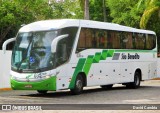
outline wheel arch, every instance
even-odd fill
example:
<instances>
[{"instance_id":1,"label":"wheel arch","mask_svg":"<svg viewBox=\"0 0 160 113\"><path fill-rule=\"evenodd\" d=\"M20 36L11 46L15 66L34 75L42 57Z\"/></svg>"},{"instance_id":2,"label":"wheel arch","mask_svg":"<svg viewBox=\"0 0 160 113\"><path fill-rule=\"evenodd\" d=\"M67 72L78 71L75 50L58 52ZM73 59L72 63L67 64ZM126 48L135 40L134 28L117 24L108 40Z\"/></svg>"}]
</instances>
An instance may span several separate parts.
<instances>
[{"instance_id":1,"label":"wheel arch","mask_svg":"<svg viewBox=\"0 0 160 113\"><path fill-rule=\"evenodd\" d=\"M135 74L137 71L140 75L140 79L142 82L142 72L140 68L138 68L135 70Z\"/></svg>"},{"instance_id":2,"label":"wheel arch","mask_svg":"<svg viewBox=\"0 0 160 113\"><path fill-rule=\"evenodd\" d=\"M83 72L79 72L78 75L81 75L84 81L83 84L83 86L87 86L87 78L85 73Z\"/></svg>"}]
</instances>

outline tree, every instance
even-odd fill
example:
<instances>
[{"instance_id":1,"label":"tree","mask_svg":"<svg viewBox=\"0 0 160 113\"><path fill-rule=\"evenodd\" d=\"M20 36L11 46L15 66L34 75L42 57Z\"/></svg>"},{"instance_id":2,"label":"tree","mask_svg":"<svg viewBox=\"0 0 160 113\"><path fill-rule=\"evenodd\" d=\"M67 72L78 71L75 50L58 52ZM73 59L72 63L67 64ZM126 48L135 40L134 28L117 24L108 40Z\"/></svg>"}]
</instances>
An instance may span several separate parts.
<instances>
[{"instance_id":1,"label":"tree","mask_svg":"<svg viewBox=\"0 0 160 113\"><path fill-rule=\"evenodd\" d=\"M52 6L53 12L53 17L51 18L82 18L83 16L83 11L81 9L79 2L79 0L73 0L75 1L71 0L65 0L63 1L58 2L56 1L52 1L50 5L51 8Z\"/></svg>"},{"instance_id":2,"label":"tree","mask_svg":"<svg viewBox=\"0 0 160 113\"><path fill-rule=\"evenodd\" d=\"M158 51L160 51L160 28L159 30L160 26L160 1L158 0L139 0L138 10L143 4L145 4L145 8L140 21L140 28L152 30L156 32L158 39L157 37L158 47Z\"/></svg>"},{"instance_id":3,"label":"tree","mask_svg":"<svg viewBox=\"0 0 160 113\"><path fill-rule=\"evenodd\" d=\"M67 18L83 18L83 12L81 9L79 2L79 0L66 0L59 2L58 2L55 0L50 0L50 2L47 0L0 0L0 42L0 47L4 41L5 40L7 39L15 36L18 30L21 26L23 24L27 24L35 21L48 19Z\"/></svg>"},{"instance_id":4,"label":"tree","mask_svg":"<svg viewBox=\"0 0 160 113\"><path fill-rule=\"evenodd\" d=\"M111 13L110 14L113 19L112 22L128 26L139 28L139 22L142 14L144 10L144 6L143 5L138 9L137 10L138 2L140 0L133 0L135 1L131 0L107 0L107 5L109 8Z\"/></svg>"},{"instance_id":5,"label":"tree","mask_svg":"<svg viewBox=\"0 0 160 113\"><path fill-rule=\"evenodd\" d=\"M88 20L89 20L89 0L85 0L85 13L84 18Z\"/></svg>"},{"instance_id":6,"label":"tree","mask_svg":"<svg viewBox=\"0 0 160 113\"><path fill-rule=\"evenodd\" d=\"M154 15L158 17L159 17L160 20L160 1L158 0L147 0L146 3L146 7L140 21L140 27L142 28L146 28L149 21L152 16L152 15L156 13L158 15ZM145 0L140 0L139 2L141 6L142 1L143 1Z\"/></svg>"},{"instance_id":7,"label":"tree","mask_svg":"<svg viewBox=\"0 0 160 113\"><path fill-rule=\"evenodd\" d=\"M112 19L110 15L110 11L109 7L106 6L108 6L105 1L107 0L90 0L90 9L89 7L90 15L90 20L93 20L107 22L105 21L110 22L112 21Z\"/></svg>"},{"instance_id":8,"label":"tree","mask_svg":"<svg viewBox=\"0 0 160 113\"><path fill-rule=\"evenodd\" d=\"M0 22L0 42L1 44L4 39L8 34L10 32L15 30L19 24L23 24L21 23L23 19L24 23L26 21L28 21L28 19L25 14L24 12L23 14L21 7L20 7L14 2L6 0L1 1L3 0L1 0L0 9L0 19L1 17Z\"/></svg>"},{"instance_id":9,"label":"tree","mask_svg":"<svg viewBox=\"0 0 160 113\"><path fill-rule=\"evenodd\" d=\"M89 14L89 0L79 0L80 3L83 11L84 11L84 19L89 20L90 19Z\"/></svg>"},{"instance_id":10,"label":"tree","mask_svg":"<svg viewBox=\"0 0 160 113\"><path fill-rule=\"evenodd\" d=\"M31 22L43 19L48 19L52 17L52 10L49 6L48 8L48 2L44 0L34 0L36 1L30 0L25 1L23 0L0 0L0 35L0 46L2 45L3 41L7 39L15 36L18 30L21 26L23 24L27 24Z\"/></svg>"}]
</instances>

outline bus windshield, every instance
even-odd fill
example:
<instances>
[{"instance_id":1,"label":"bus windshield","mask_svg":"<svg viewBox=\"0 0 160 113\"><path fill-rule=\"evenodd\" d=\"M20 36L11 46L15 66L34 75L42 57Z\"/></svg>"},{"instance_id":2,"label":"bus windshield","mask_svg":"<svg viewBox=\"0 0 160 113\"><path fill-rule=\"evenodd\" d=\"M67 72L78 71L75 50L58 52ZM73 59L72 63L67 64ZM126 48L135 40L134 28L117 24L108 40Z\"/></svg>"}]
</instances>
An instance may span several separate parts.
<instances>
[{"instance_id":1,"label":"bus windshield","mask_svg":"<svg viewBox=\"0 0 160 113\"><path fill-rule=\"evenodd\" d=\"M36 70L39 71L44 69L45 70L50 69L54 67L54 57L55 57L53 53L51 53L51 44L54 38L56 38L58 35L58 31L56 30L52 31L47 31L35 32L31 32L25 33L27 32L21 33L20 32L17 36L15 46L12 55L12 69L17 71L28 72L35 72Z\"/></svg>"}]
</instances>

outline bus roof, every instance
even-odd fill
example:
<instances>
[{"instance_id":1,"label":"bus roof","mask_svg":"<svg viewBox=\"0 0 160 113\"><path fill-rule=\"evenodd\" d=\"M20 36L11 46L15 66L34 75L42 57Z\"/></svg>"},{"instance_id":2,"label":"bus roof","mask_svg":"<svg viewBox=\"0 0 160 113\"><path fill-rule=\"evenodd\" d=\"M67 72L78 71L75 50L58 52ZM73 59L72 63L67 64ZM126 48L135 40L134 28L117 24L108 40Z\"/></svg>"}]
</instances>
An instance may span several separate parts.
<instances>
[{"instance_id":1,"label":"bus roof","mask_svg":"<svg viewBox=\"0 0 160 113\"><path fill-rule=\"evenodd\" d=\"M134 28L121 25L112 23L102 22L87 20L71 19L60 19L56 20L46 20L34 22L24 26L18 31L21 32L27 32L42 31L58 29L66 27L82 27L89 28L104 29L111 30L122 31L133 32L142 33L151 34L155 34L155 32L147 30L138 29Z\"/></svg>"}]
</instances>

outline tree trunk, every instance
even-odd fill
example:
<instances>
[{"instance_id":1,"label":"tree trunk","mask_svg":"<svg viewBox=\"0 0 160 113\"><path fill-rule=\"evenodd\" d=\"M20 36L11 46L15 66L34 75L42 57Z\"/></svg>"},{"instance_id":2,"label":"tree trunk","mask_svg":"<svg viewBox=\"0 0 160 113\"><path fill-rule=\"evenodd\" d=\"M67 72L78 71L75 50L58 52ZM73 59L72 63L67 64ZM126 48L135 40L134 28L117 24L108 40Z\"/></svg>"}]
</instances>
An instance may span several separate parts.
<instances>
[{"instance_id":1,"label":"tree trunk","mask_svg":"<svg viewBox=\"0 0 160 113\"><path fill-rule=\"evenodd\" d=\"M85 5L84 9L85 7L84 12L84 19L89 20L89 0L85 0Z\"/></svg>"},{"instance_id":2,"label":"tree trunk","mask_svg":"<svg viewBox=\"0 0 160 113\"><path fill-rule=\"evenodd\" d=\"M107 21L106 14L106 8L105 4L106 2L105 1L107 0L103 0L103 9L104 21L105 23Z\"/></svg>"}]
</instances>

